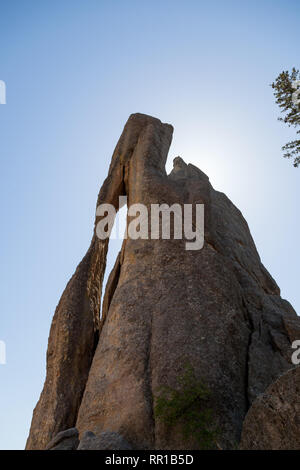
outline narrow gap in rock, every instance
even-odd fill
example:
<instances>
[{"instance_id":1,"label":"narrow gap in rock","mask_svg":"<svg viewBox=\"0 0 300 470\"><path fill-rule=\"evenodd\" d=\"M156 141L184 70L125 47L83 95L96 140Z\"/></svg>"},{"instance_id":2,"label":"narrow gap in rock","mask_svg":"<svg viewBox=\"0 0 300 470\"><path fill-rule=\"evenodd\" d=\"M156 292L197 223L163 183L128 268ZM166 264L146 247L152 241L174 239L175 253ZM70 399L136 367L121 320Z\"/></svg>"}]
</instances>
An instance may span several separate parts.
<instances>
[{"instance_id":1,"label":"narrow gap in rock","mask_svg":"<svg viewBox=\"0 0 300 470\"><path fill-rule=\"evenodd\" d=\"M107 254L106 267L103 281L103 285L100 306L100 319L102 316L102 311L103 301L109 276L115 264L115 262L120 251L123 243L126 226L127 212L127 205L125 205L117 213L113 228L109 242L108 250Z\"/></svg>"}]
</instances>

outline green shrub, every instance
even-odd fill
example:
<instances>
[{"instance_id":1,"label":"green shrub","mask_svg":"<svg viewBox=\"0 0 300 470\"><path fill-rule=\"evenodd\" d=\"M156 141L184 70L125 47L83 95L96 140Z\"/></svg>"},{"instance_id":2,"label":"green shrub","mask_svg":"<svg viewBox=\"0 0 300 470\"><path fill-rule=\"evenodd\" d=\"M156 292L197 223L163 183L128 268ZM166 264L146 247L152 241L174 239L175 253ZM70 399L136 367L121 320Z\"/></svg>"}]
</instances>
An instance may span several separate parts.
<instances>
[{"instance_id":1,"label":"green shrub","mask_svg":"<svg viewBox=\"0 0 300 470\"><path fill-rule=\"evenodd\" d=\"M214 422L211 409L207 407L210 393L206 386L197 378L191 365L187 364L183 374L177 380L177 389L166 386L162 387L158 390L159 395L155 397L155 404L154 408L155 418L166 424L169 427L179 424L182 435L184 440L193 437L201 449L210 449L216 447L217 429Z\"/></svg>"}]
</instances>

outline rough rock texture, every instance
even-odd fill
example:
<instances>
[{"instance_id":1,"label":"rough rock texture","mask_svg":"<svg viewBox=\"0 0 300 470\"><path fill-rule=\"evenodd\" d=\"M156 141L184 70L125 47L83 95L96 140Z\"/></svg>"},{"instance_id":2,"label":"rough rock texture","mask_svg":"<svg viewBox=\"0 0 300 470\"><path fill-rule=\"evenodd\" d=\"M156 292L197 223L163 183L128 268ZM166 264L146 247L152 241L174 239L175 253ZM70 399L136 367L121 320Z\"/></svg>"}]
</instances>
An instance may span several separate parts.
<instances>
[{"instance_id":1,"label":"rough rock texture","mask_svg":"<svg viewBox=\"0 0 300 470\"><path fill-rule=\"evenodd\" d=\"M211 392L211 407L221 432L218 443L221 448L235 448L240 439L243 419L253 401L281 374L292 367L290 343L300 329L299 319L290 304L281 298L279 288L261 263L247 224L241 213L224 194L214 190L204 172L176 157L171 175L166 175L165 164L172 137L172 127L149 116L137 114L130 116L113 155L108 177L100 191L97 204L108 202L117 206L118 195L128 195L128 206L141 202L149 208L152 203L205 204L205 244L200 251L186 251L185 240L126 239L107 284L100 327L100 338L91 364L97 329L97 317L107 246L94 235L82 281L70 308L58 308L50 335L46 384L35 413L27 448L43 448L56 433L76 424L81 437L88 430L99 436L107 430L121 434L134 448L187 449L198 447L193 440L183 441L179 431L168 429L154 418L153 403L159 387L166 384L175 386L186 362L190 362L199 378L205 381ZM64 302L71 302L74 290L67 287L63 296ZM94 293L92 309L88 300L90 290Z\"/></svg>"},{"instance_id":2,"label":"rough rock texture","mask_svg":"<svg viewBox=\"0 0 300 470\"><path fill-rule=\"evenodd\" d=\"M59 432L74 426L85 385L98 338L99 322L98 318L99 306L99 299L101 295L101 285L105 264L104 250L95 236L92 244L67 286L56 309L50 332L47 355L47 373L44 387L37 405L34 411L29 438L25 449L43 449L52 438Z\"/></svg>"},{"instance_id":3,"label":"rough rock texture","mask_svg":"<svg viewBox=\"0 0 300 470\"><path fill-rule=\"evenodd\" d=\"M265 392L256 399L247 414L243 426L242 436L240 448L244 450L250 450L254 449L263 450L300 450L300 368L290 370L278 378L273 384L269 386Z\"/></svg>"},{"instance_id":4,"label":"rough rock texture","mask_svg":"<svg viewBox=\"0 0 300 470\"><path fill-rule=\"evenodd\" d=\"M46 450L76 450L79 444L79 434L77 429L75 428L71 428L67 430L59 432L48 444L45 449Z\"/></svg>"},{"instance_id":5,"label":"rough rock texture","mask_svg":"<svg viewBox=\"0 0 300 470\"><path fill-rule=\"evenodd\" d=\"M132 450L131 445L119 434L115 432L108 432L110 431L103 432L97 437L92 431L86 431L83 435L82 439L79 446L78 445L78 450Z\"/></svg>"}]
</instances>

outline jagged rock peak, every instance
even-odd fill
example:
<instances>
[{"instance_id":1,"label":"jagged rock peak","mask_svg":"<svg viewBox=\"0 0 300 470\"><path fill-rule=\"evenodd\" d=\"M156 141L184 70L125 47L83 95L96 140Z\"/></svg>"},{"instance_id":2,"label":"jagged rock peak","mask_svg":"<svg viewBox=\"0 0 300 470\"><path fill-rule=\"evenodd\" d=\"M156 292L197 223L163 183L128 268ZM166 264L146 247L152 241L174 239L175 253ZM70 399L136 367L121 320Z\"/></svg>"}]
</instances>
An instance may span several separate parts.
<instances>
[{"instance_id":1,"label":"jagged rock peak","mask_svg":"<svg viewBox=\"0 0 300 470\"><path fill-rule=\"evenodd\" d=\"M96 436L89 440L89 445L102 439L104 432L117 433L134 449L187 449L200 448L193 435L184 440L179 425L170 430L155 416L154 405L161 386L176 387L187 361L193 369L196 378L204 382L210 393L207 405L213 412L214 423L220 430L216 447L224 449L235 448L240 439L244 418L252 403L283 373L294 367L290 360L292 335L299 330L299 319L290 304L281 298L278 286L261 262L247 224L241 213L224 194L214 190L207 177L201 170L177 157L171 175L166 175L165 166L174 128L150 116L135 114L130 116L113 154L108 174L99 193L97 204L108 203L118 207L118 196L127 195L129 205L141 203L148 207L152 204L204 204L205 212L204 246L198 250L187 250L184 239L125 239L106 287L102 318L99 324L99 312L108 241L97 238L96 227L100 217L96 216L94 234L88 251L65 289L54 316L48 344L46 381L39 401L35 409L27 445L27 449L44 449L55 434L76 426L81 440L89 432Z\"/></svg>"}]
</instances>

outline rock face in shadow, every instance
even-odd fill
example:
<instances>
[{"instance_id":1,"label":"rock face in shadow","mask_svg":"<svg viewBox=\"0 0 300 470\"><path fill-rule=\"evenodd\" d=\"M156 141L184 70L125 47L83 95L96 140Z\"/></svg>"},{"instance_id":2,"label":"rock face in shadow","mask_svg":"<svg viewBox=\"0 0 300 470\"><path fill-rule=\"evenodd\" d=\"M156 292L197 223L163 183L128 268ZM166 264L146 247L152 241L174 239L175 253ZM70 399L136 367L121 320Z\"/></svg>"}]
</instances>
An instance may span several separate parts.
<instances>
[{"instance_id":1,"label":"rock face in shadow","mask_svg":"<svg viewBox=\"0 0 300 470\"><path fill-rule=\"evenodd\" d=\"M81 440L77 450L132 450L131 445L119 434L115 432L108 432L110 431L103 432L97 436L91 431L86 431L83 435L82 440Z\"/></svg>"},{"instance_id":2,"label":"rock face in shadow","mask_svg":"<svg viewBox=\"0 0 300 470\"><path fill-rule=\"evenodd\" d=\"M25 449L44 449L48 442L59 432L75 426L78 411L86 383L90 366L98 339L99 321L98 316L102 277L105 264L104 249L95 237L91 246L67 286L56 309L50 332L47 355L47 375L42 393L34 411L29 438Z\"/></svg>"},{"instance_id":3,"label":"rock face in shadow","mask_svg":"<svg viewBox=\"0 0 300 470\"><path fill-rule=\"evenodd\" d=\"M77 450L78 444L79 446L78 430L75 428L71 428L64 431L59 432L47 445L45 450Z\"/></svg>"},{"instance_id":4,"label":"rock face in shadow","mask_svg":"<svg viewBox=\"0 0 300 470\"><path fill-rule=\"evenodd\" d=\"M177 157L170 175L166 175L165 164L174 129L149 116L135 114L130 116L114 152L108 175L100 191L97 204L110 203L117 207L119 195L127 195L129 207L136 203L144 204L151 214L151 204L193 204L205 204L205 239L203 249L186 251L186 239L125 239L122 248L108 282L103 304L103 313L99 326L98 315L107 247L107 243L98 239L95 231L90 249L66 289L55 314L49 340L46 382L39 402L35 410L27 448L44 448L51 438L59 432L76 425L81 437L88 431L98 436L107 431L118 433L136 449L187 449L198 448L193 439L184 440L178 429L169 429L154 417L153 407L158 390L162 385L175 386L187 361L191 364L197 377L205 382L211 393L210 406L220 431L218 445L224 449L235 448L239 442L244 418L253 401L281 374L291 368L291 342L300 329L299 319L290 304L281 298L279 288L261 262L247 224L241 213L224 194L214 190L207 177L201 170ZM95 227L100 218L96 216Z\"/></svg>"},{"instance_id":5,"label":"rock face in shadow","mask_svg":"<svg viewBox=\"0 0 300 470\"><path fill-rule=\"evenodd\" d=\"M300 450L300 368L298 367L290 370L278 378L273 384L269 386L265 392L256 399L247 414L243 426L242 436L240 448L243 450Z\"/></svg>"}]
</instances>

